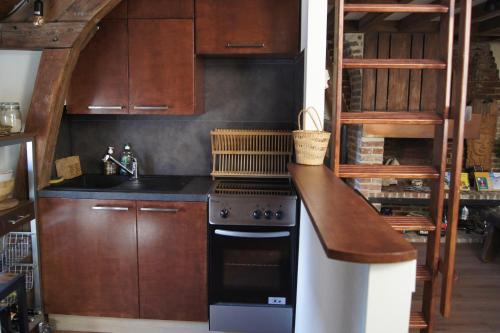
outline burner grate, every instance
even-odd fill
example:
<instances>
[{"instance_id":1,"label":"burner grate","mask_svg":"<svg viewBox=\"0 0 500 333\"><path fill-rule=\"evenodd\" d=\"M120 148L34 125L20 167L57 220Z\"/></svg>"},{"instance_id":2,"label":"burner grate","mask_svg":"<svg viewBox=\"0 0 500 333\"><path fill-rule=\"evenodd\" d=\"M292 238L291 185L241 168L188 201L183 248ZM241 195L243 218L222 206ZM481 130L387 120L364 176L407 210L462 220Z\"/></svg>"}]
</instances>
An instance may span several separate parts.
<instances>
[{"instance_id":1,"label":"burner grate","mask_svg":"<svg viewBox=\"0 0 500 333\"><path fill-rule=\"evenodd\" d=\"M224 195L252 196L288 196L292 195L292 190L288 184L256 183L247 183L225 182L221 182L216 185L214 192L215 194Z\"/></svg>"}]
</instances>

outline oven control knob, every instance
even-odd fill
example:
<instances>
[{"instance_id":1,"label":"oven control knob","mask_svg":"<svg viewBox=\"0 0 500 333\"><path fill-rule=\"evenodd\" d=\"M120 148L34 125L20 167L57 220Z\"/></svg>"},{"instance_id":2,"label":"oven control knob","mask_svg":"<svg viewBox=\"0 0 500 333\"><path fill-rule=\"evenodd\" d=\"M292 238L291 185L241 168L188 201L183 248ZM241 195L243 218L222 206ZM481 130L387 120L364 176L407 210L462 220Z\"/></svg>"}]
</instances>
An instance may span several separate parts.
<instances>
[{"instance_id":1,"label":"oven control knob","mask_svg":"<svg viewBox=\"0 0 500 333\"><path fill-rule=\"evenodd\" d=\"M260 218L262 214L263 213L259 210L255 210L252 214L253 218L256 219L260 219Z\"/></svg>"},{"instance_id":2,"label":"oven control knob","mask_svg":"<svg viewBox=\"0 0 500 333\"><path fill-rule=\"evenodd\" d=\"M220 212L220 216L225 219L226 218L228 217L229 213L229 211L228 210L224 208L224 210L223 208Z\"/></svg>"},{"instance_id":3,"label":"oven control knob","mask_svg":"<svg viewBox=\"0 0 500 333\"><path fill-rule=\"evenodd\" d=\"M275 216L278 220L281 220L283 217L283 212L281 210L277 210L279 211L276 211Z\"/></svg>"},{"instance_id":4,"label":"oven control knob","mask_svg":"<svg viewBox=\"0 0 500 333\"><path fill-rule=\"evenodd\" d=\"M269 220L270 219L272 219L273 213L271 210L266 210L264 213L265 218Z\"/></svg>"}]
</instances>

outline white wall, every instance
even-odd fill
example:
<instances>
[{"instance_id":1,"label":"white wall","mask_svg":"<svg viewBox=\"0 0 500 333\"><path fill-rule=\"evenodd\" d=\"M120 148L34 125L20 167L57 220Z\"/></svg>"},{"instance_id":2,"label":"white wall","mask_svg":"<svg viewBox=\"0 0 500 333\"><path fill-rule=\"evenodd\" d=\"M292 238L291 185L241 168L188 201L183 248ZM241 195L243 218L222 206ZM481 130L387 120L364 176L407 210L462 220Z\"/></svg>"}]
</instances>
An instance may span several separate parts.
<instances>
[{"instance_id":1,"label":"white wall","mask_svg":"<svg viewBox=\"0 0 500 333\"><path fill-rule=\"evenodd\" d=\"M41 52L37 51L0 50L0 102L19 102L24 119L29 107L37 70L41 54ZM0 170L9 169L15 169L17 162L19 147L5 147L0 149Z\"/></svg>"}]
</instances>

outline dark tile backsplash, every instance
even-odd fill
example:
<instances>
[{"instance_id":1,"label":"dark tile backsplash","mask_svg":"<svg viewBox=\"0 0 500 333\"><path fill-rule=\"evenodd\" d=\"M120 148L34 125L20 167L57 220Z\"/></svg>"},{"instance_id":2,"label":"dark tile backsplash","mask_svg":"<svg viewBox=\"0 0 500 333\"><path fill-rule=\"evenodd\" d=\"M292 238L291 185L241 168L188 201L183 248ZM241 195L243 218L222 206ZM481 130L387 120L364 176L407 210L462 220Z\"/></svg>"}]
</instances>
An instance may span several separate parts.
<instances>
[{"instance_id":1,"label":"dark tile backsplash","mask_svg":"<svg viewBox=\"0 0 500 333\"><path fill-rule=\"evenodd\" d=\"M303 70L303 59L296 60L268 59L207 59L205 66L205 113L189 117L133 116L64 116L56 156L80 155L84 173L100 173L100 160L108 146L115 146L118 157L125 143L130 143L134 152L138 159L141 174L197 175L208 175L210 171L210 131L215 128L266 128L295 129L296 115L302 104Z\"/></svg>"}]
</instances>

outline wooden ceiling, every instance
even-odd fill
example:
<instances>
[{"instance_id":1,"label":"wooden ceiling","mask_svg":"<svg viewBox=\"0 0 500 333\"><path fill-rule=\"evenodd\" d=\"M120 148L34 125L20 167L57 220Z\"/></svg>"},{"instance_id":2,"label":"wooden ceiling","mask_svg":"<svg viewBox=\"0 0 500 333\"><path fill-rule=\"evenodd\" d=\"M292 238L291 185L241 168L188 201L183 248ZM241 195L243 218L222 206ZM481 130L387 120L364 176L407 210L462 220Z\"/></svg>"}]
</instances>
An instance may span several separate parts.
<instances>
[{"instance_id":1,"label":"wooden ceiling","mask_svg":"<svg viewBox=\"0 0 500 333\"><path fill-rule=\"evenodd\" d=\"M358 13L346 15L345 32L365 32L372 31L395 32L429 32L438 31L440 18L439 14L401 14L379 13ZM488 8L489 4L487 0L473 0L472 27L472 39L495 40L500 40L500 1L493 1L492 3L497 5L495 9ZM375 1L367 0L351 0L346 3L400 3L404 4L417 2L414 0L402 0L398 1L390 0L379 0ZM437 0L419 0L418 3L440 3L443 1ZM329 5L330 15L334 10L335 0L329 0ZM459 11L457 9L455 22L458 24ZM456 0L456 9L460 1ZM333 15L330 21L333 25Z\"/></svg>"}]
</instances>

